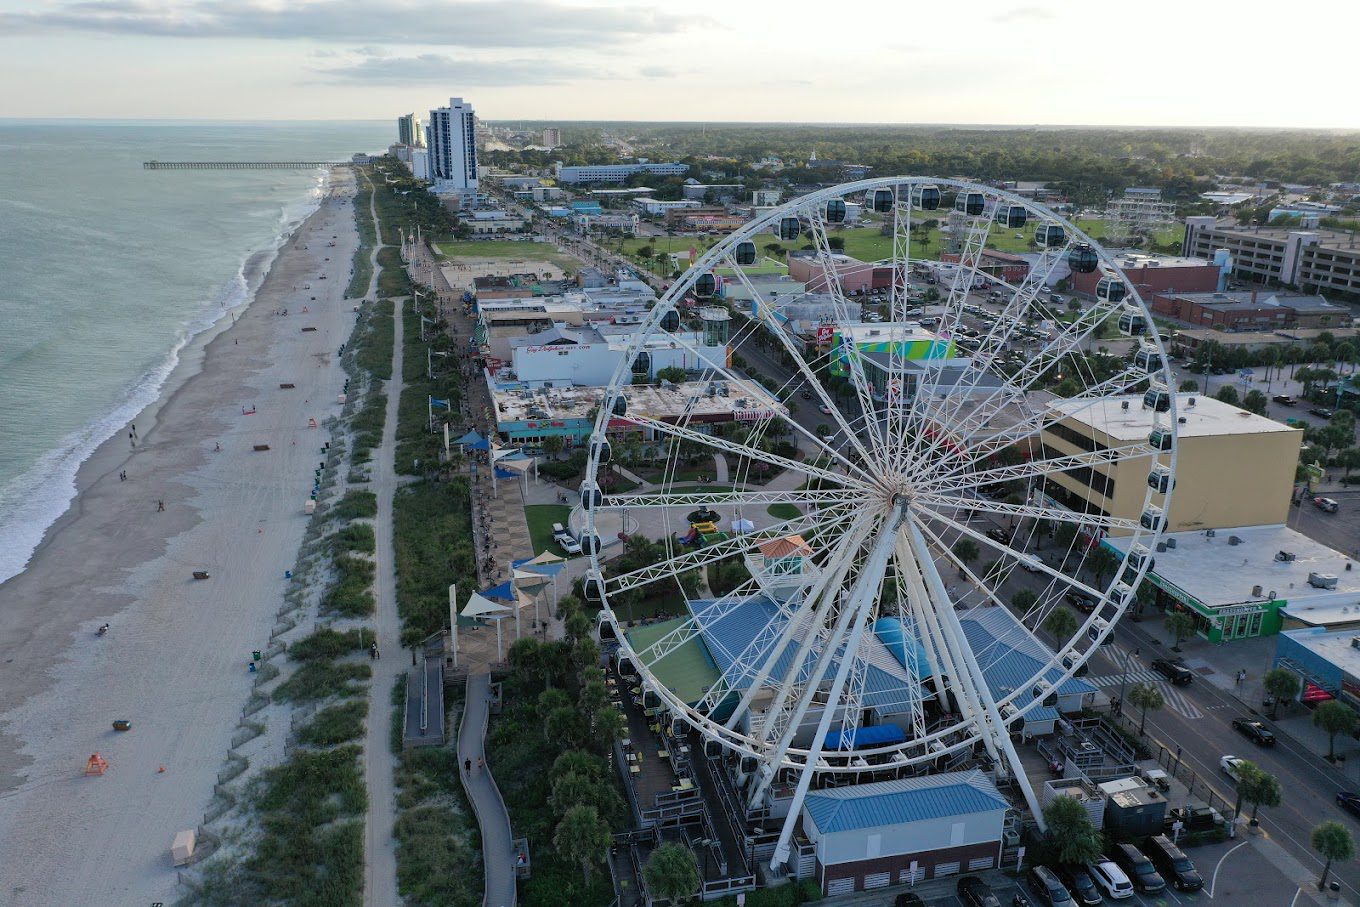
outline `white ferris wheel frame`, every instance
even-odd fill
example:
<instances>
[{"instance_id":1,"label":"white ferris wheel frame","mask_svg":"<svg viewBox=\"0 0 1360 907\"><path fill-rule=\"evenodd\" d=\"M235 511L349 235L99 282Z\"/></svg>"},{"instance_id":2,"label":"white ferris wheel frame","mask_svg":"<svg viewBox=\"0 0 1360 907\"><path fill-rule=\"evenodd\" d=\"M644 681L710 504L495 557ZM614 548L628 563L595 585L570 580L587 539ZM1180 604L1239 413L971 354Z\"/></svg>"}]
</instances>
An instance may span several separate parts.
<instances>
[{"instance_id":1,"label":"white ferris wheel frame","mask_svg":"<svg viewBox=\"0 0 1360 907\"><path fill-rule=\"evenodd\" d=\"M854 515L834 508L853 511L857 492L861 498L866 494L865 484L853 475L856 467L864 479L870 478L865 469L896 474L907 468L906 452L888 456L886 438L891 431L908 429L902 393L881 413L865 391L862 365L853 349L846 362L863 416L842 413L831 395L815 381L810 381L835 420L845 448L855 447L861 459L841 454L797 425L802 435L821 445L827 465L818 467L764 453L690 428L687 422L678 426L625 412L626 422L668 435L671 440L687 440L705 444L715 450L758 459L776 468L795 468L811 477L827 480L832 475L844 488L831 487L817 492L762 492L759 488L743 491L650 494L642 493L602 496L602 506L584 508L585 535L595 540L586 550L590 561L588 580L598 582L601 620L612 625L622 654L637 670L646 690L655 696L668 713L696 730L705 742L713 741L743 757L753 757L757 762L759 779L751 798L753 802L782 768L796 770L801 777L791 820L815 773L846 774L865 771L848 757L894 756L905 769L982 744L999 764L1014 772L1038 818L1038 808L1009 739L1010 729L1048 697L1038 694L1041 683L1049 693L1073 678L1110 633L1130 605L1151 564L1151 558L1131 559L1137 542L1152 551L1165 531L1174 487L1178 446L1176 388L1172 385L1167 355L1147 306L1104 249L1081 230L1045 206L996 188L955 180L906 176L861 180L813 192L768 211L715 244L669 287L630 341L601 400L589 448L586 493L599 493L600 460L617 401L631 385L633 362L649 338L662 331L661 322L668 313L681 311L681 302L691 293L698 278L719 268L729 268L768 309L768 303L748 280L733 254L738 243L752 242L785 218L798 217L801 224L807 224L819 252L816 258L828 278L828 247L824 203L882 189L894 190L891 215L894 227L893 266L892 323L901 320L897 309L913 260L910 255L911 189L935 186L944 198L951 192L981 193L987 203L981 216L965 215L971 222L945 303L954 309L946 312L950 328L956 328L975 276L985 274L977 267L998 203L1023 207L1033 223L1058 225L1065 231L1061 249L1045 249L1049 272L1075 245L1084 244L1097 254L1097 269L1124 282L1125 298L1091 307L1088 312L1100 310L1099 316L1083 323L1086 312L1076 318L1075 341L1064 349L1060 341L1068 336L1061 329L1015 377L1025 376L1031 385L1067 353L1081 353L1081 343L1092 338L1119 310L1140 313L1147 333L1134 340L1144 348L1154 347L1160 367L1143 369L1145 381L1160 379L1168 392L1169 407L1153 424L1170 435L1169 449L1153 449L1150 445L1132 444L1112 449L1131 458L1147 456L1149 464L1170 469L1170 487L1164 492L1155 492L1150 485L1144 493L1144 511L1155 498L1161 498L1162 520L1149 530L1132 521L1105 520L1104 528L1130 529L1133 533L1108 585L1103 591L1076 580L1080 562L1069 577L1036 558L1027 561L1022 553L1015 561L1050 576L1050 583L1063 582L1066 586L1052 597L1055 607L1063 591L1076 589L1096 598L1097 604L1070 639L1053 650L1053 658L1043 663L1031 678L1000 699L992 697L982 677L982 669L963 636L953 608L937 609L936 601L953 602L934 566L935 553L946 547L940 535L907 516L909 504L894 519L893 530L880 533L866 561L859 565L859 577L871 575L866 565L876 565L881 581L887 558L896 557L900 576L904 545L921 568L914 594L924 596L920 620L926 625L923 633L916 623L917 613L913 610L913 628L922 635L932 635L931 649L941 656L950 651L960 663L948 665L949 691L969 704L971 713L955 724L891 745L828 753L821 748L827 728L837 710L831 702L819 707L813 706L814 692L821 688L833 663L838 661L831 691L839 695L858 655L859 639L865 625L863 610L865 590L850 589L851 595L861 597L856 607L841 606L836 625L827 624L839 599L823 589L814 633L803 632L793 664L802 665L828 629L832 635L817 654L811 677L795 692L800 704L781 731L777 746L763 730L759 739L734 727L755 690L769 680L768 672L805 624L788 614L784 623L782 644L764 650L765 663L756 681L746 672L747 687L733 717L723 723L685 702L652 677L648 664L633 648L609 602L609 593L653 582L751 548L754 543L748 535L670 558L656 565L619 577L607 577L595 521L596 510L620 507L645 508L649 500L664 511L681 506L716 506L782 502L809 504L827 509L807 511L801 518L779 522L760 531L762 538L776 538L767 533L792 534L811 516L835 514L839 525L856 525ZM1009 290L1002 313L1020 303L1001 342L1009 340L1020 321L1019 313L1038 302L1040 281L1013 286L990 275L984 275ZM938 405L926 400L926 412L935 424L946 417L978 431L1006 405L1004 401L989 415L969 427L962 403L940 396ZM810 706L820 709L822 716L812 745L804 748L792 746L792 734L799 728ZM1001 546L969 527L966 519L950 520L933 511L932 515L962 537L972 538L976 543L1016 554L1009 544ZM1070 468L1113 461L1108 450L1042 460ZM946 484L926 484L913 490L914 499L939 507L950 508ZM1053 512L1054 508L987 502L988 512L1023 517ZM718 599L707 607L726 613L760 589L746 591L749 581L736 591ZM1039 436L1046 424L1044 415L1052 412L1042 406L1030 408L1027 420L1039 417L1034 426L1010 439L1010 443ZM1016 467L990 467L984 471L988 483L1027 475L1024 463ZM989 585L961 563L954 561L964 576L994 604L1002 604ZM696 625L648 647L653 649L665 642L667 653L701 632ZM1086 398L1081 410L1100 404L1108 392L1127 389L1113 385L1100 391L1110 380L1082 390L1098 392ZM1101 522L1095 515L1073 513L1072 524L1100 528ZM836 279L827 279L827 289L842 305L848 302ZM868 435L879 432L884 434L877 460L870 456L874 439ZM1017 390L1004 384L984 400L984 404ZM699 356L714 371L731 378L730 368ZM979 465L976 459L943 474L945 479ZM939 455L941 439L927 437L927 453ZM843 561L839 576L847 576L856 567L852 559ZM816 374L810 363L800 362L795 367L795 378L801 365L808 378ZM913 397L911 416L916 416L916 401L929 395L920 387ZM786 858L791 823L781 838L780 850ZM868 545L870 528L861 527L859 544ZM1134 386L1131 369L1115 376ZM1028 478L1036 479L1059 469L1037 472L1030 468ZM817 581L832 584L832 571L826 570ZM977 366L972 391L987 368ZM803 586L803 606L816 594ZM881 502L889 512L898 506L895 499ZM1044 678L1055 670L1062 676L1051 684ZM918 693L926 688L929 678L918 679ZM935 217L945 217L950 210L941 205ZM935 658L935 680L938 684L941 666ZM1107 620L1100 615L1113 607L1114 616ZM843 643L846 655L837 659L835 653ZM776 696L782 710L786 690ZM899 230L904 210L908 227ZM936 611L933 625L924 615ZM723 695L737 691L730 683ZM858 492L851 488L850 481L856 480ZM960 275L966 284L960 292ZM752 321L768 321L759 315ZM878 416L870 422L869 411ZM883 539L891 534L891 544Z\"/></svg>"}]
</instances>

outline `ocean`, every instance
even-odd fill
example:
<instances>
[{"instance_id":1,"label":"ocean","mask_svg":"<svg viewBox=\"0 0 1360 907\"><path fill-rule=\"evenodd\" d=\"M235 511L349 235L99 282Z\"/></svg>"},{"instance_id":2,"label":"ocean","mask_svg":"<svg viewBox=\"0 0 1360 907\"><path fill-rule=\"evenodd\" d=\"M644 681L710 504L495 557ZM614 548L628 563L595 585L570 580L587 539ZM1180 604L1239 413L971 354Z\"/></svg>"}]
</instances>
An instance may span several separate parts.
<instances>
[{"instance_id":1,"label":"ocean","mask_svg":"<svg viewBox=\"0 0 1360 907\"><path fill-rule=\"evenodd\" d=\"M74 496L77 467L103 442L156 397L187 342L244 300L287 232L315 209L325 180L322 171L144 171L144 160L345 160L356 151L377 152L395 139L395 124L383 122L0 121L0 348L0 582L22 571L48 527L66 510Z\"/></svg>"}]
</instances>

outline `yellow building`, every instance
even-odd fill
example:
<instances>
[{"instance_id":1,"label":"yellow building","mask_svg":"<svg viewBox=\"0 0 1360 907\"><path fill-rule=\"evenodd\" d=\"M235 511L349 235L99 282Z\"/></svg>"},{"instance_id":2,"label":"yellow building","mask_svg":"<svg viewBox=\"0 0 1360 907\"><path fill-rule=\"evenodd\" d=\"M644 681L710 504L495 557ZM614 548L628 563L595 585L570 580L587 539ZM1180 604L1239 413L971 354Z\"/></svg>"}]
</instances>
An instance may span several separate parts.
<instances>
[{"instance_id":1,"label":"yellow building","mask_svg":"<svg viewBox=\"0 0 1360 907\"><path fill-rule=\"evenodd\" d=\"M1287 520L1303 431L1208 397L1184 393L1177 395L1178 437L1176 481L1166 530L1171 532L1281 524ZM1042 441L1052 457L1147 442L1158 414L1165 423L1167 416L1144 407L1141 394L1111 398L1091 405L1082 400L1059 400L1050 405L1059 413L1070 413L1043 431ZM1071 509L1137 520L1142 514L1149 473L1156 461L1151 454L1093 467L1047 475L1045 489L1051 498Z\"/></svg>"}]
</instances>

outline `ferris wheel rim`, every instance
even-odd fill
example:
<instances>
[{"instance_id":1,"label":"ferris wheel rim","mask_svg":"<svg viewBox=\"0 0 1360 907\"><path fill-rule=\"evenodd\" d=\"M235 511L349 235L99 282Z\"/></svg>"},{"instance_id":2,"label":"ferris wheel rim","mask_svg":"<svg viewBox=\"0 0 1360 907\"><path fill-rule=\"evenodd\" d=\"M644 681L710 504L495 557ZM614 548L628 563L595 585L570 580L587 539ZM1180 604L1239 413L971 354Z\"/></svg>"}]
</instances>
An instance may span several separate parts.
<instances>
[{"instance_id":1,"label":"ferris wheel rim","mask_svg":"<svg viewBox=\"0 0 1360 907\"><path fill-rule=\"evenodd\" d=\"M878 178L842 184L802 196L761 215L707 250L682 276L671 284L630 346L604 396L605 403L597 417L595 437L605 437L610 408L616 396L626 396L626 389L619 379L644 338L658 330L661 316L677 308L702 274L708 273L726 258L732 264L731 252L739 242L747 242L790 213L805 213L828 200L876 189L925 185L978 192L1020 206L1070 230L1069 235L1096 252L1100 265L1119 273L1109 254L1081 229L1047 207L1005 191L965 181L916 176ZM1062 676L1051 684L1054 690L1073 678L1109 634L1131 603L1131 596L1110 601L1116 585L1114 577L1087 618L1081 622L1071 638L1052 649L1052 656L1021 686L995 702L1000 706L1014 706L1003 722L1009 727L1040 705L1041 698L1017 704L1023 689L1056 669ZM670 710L709 739L716 739L730 748L759 759L763 752L758 740L737 734L699 713L655 681L647 688L669 702ZM602 590L601 612L614 626L621 650L644 680L655 680L624 632L621 621L610 605L607 592ZM977 722L976 716L926 737L879 749L853 750L854 755L874 755L899 752L945 737L955 729ZM1170 393L1168 419L1172 439L1170 450L1158 452L1153 459L1168 453L1173 477L1177 447L1175 390ZM1156 350L1161 365L1156 374L1168 373L1165 347L1155 330L1143 339ZM1123 306L1140 308L1152 325L1151 315L1136 288L1128 284ZM598 488L599 457L593 443L588 469L588 479ZM1139 563L1128 585L1137 590L1150 568L1149 560ZM603 576L603 565L598 548L590 553L591 575ZM1083 653L1078 644L1100 623L1105 624ZM1154 542L1166 529L1161 523L1155 529L1135 531L1134 540L1151 531ZM1117 578L1129 563L1134 541L1114 573ZM1107 603L1116 609L1107 623L1100 615ZM587 511L587 531L595 532L594 513ZM808 755L796 747L787 748L788 756ZM781 764L790 767L806 764L785 758ZM949 749L962 747L977 738L968 738ZM1168 512L1171 498L1169 488L1164 498ZM1089 406L1106 398L1091 397ZM821 754L836 757L846 753Z\"/></svg>"}]
</instances>

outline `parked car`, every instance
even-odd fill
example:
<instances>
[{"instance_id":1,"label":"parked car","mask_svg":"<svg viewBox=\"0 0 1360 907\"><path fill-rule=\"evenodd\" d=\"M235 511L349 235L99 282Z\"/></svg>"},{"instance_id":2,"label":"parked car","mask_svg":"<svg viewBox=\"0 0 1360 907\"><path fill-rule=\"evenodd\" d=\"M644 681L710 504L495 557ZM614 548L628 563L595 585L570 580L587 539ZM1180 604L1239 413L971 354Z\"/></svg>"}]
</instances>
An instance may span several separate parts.
<instances>
[{"instance_id":1,"label":"parked car","mask_svg":"<svg viewBox=\"0 0 1360 907\"><path fill-rule=\"evenodd\" d=\"M1106 859L1088 862L1085 867L1096 885L1112 900L1121 900L1133 897L1135 891L1132 883L1124 871L1115 863Z\"/></svg>"},{"instance_id":2,"label":"parked car","mask_svg":"<svg viewBox=\"0 0 1360 907\"><path fill-rule=\"evenodd\" d=\"M1180 659L1159 658L1152 661L1151 668L1169 679L1173 685L1182 686L1189 685L1193 680L1193 674Z\"/></svg>"},{"instance_id":3,"label":"parked car","mask_svg":"<svg viewBox=\"0 0 1360 907\"><path fill-rule=\"evenodd\" d=\"M1012 534L1008 530L999 527L995 527L987 530L986 536L991 539L1005 545L1011 544Z\"/></svg>"},{"instance_id":4,"label":"parked car","mask_svg":"<svg viewBox=\"0 0 1360 907\"><path fill-rule=\"evenodd\" d=\"M1348 791L1341 791L1337 793L1335 798L1337 805L1357 818L1360 818L1360 793Z\"/></svg>"},{"instance_id":5,"label":"parked car","mask_svg":"<svg viewBox=\"0 0 1360 907\"><path fill-rule=\"evenodd\" d=\"M1272 396L1272 401L1284 406L1295 406L1297 401L1290 395L1281 394Z\"/></svg>"},{"instance_id":6,"label":"parked car","mask_svg":"<svg viewBox=\"0 0 1360 907\"><path fill-rule=\"evenodd\" d=\"M561 549L569 554L580 554L582 550L580 543L570 532L559 523L556 523L552 525L553 539Z\"/></svg>"},{"instance_id":7,"label":"parked car","mask_svg":"<svg viewBox=\"0 0 1360 907\"><path fill-rule=\"evenodd\" d=\"M1029 870L1026 878L1027 886L1040 902L1051 907L1072 907L1073 901L1072 895L1055 873L1044 865L1034 865Z\"/></svg>"},{"instance_id":8,"label":"parked car","mask_svg":"<svg viewBox=\"0 0 1360 907\"><path fill-rule=\"evenodd\" d=\"M1203 879L1194 864L1176 844L1165 834L1148 837L1143 850L1164 879L1169 879L1174 888L1180 891L1191 892L1199 891L1203 886Z\"/></svg>"},{"instance_id":9,"label":"parked car","mask_svg":"<svg viewBox=\"0 0 1360 907\"><path fill-rule=\"evenodd\" d=\"M1001 907L1000 901L991 888L980 878L976 876L964 876L957 882L956 893L960 900L968 907Z\"/></svg>"},{"instance_id":10,"label":"parked car","mask_svg":"<svg viewBox=\"0 0 1360 907\"><path fill-rule=\"evenodd\" d=\"M1061 864L1054 869L1059 879L1071 894L1075 903L1084 907L1093 907L1104 903L1104 898L1089 872L1083 866L1075 865Z\"/></svg>"},{"instance_id":11,"label":"parked car","mask_svg":"<svg viewBox=\"0 0 1360 907\"><path fill-rule=\"evenodd\" d=\"M1329 420L1333 417L1334 413L1331 409L1324 407L1314 407L1309 409L1310 413L1322 419Z\"/></svg>"},{"instance_id":12,"label":"parked car","mask_svg":"<svg viewBox=\"0 0 1360 907\"><path fill-rule=\"evenodd\" d=\"M1220 770L1235 781L1239 781L1241 776L1241 771L1240 766L1247 761L1234 755L1225 755L1220 758Z\"/></svg>"},{"instance_id":13,"label":"parked car","mask_svg":"<svg viewBox=\"0 0 1360 907\"><path fill-rule=\"evenodd\" d=\"M1153 894L1163 891L1166 887L1165 882L1149 859L1134 844L1120 843L1114 845L1110 854L1115 863L1121 868L1137 890L1147 894Z\"/></svg>"},{"instance_id":14,"label":"parked car","mask_svg":"<svg viewBox=\"0 0 1360 907\"><path fill-rule=\"evenodd\" d=\"M821 413L825 415L831 415L832 411L830 407L825 404L821 404L818 408Z\"/></svg>"},{"instance_id":15,"label":"parked car","mask_svg":"<svg viewBox=\"0 0 1360 907\"><path fill-rule=\"evenodd\" d=\"M1086 593L1073 591L1067 593L1064 597L1065 601L1081 612L1088 614L1094 611L1098 604L1098 600Z\"/></svg>"},{"instance_id":16,"label":"parked car","mask_svg":"<svg viewBox=\"0 0 1360 907\"><path fill-rule=\"evenodd\" d=\"M1335 499L1319 496L1315 496L1312 500L1313 505L1324 512L1331 513L1336 513L1339 508L1339 504Z\"/></svg>"},{"instance_id":17,"label":"parked car","mask_svg":"<svg viewBox=\"0 0 1360 907\"><path fill-rule=\"evenodd\" d=\"M1260 721L1243 718L1234 718L1231 723L1233 728L1260 746L1273 746L1276 742L1276 736Z\"/></svg>"},{"instance_id":18,"label":"parked car","mask_svg":"<svg viewBox=\"0 0 1360 907\"><path fill-rule=\"evenodd\" d=\"M911 892L898 894L894 900L894 907L926 907L926 904L920 896Z\"/></svg>"}]
</instances>

